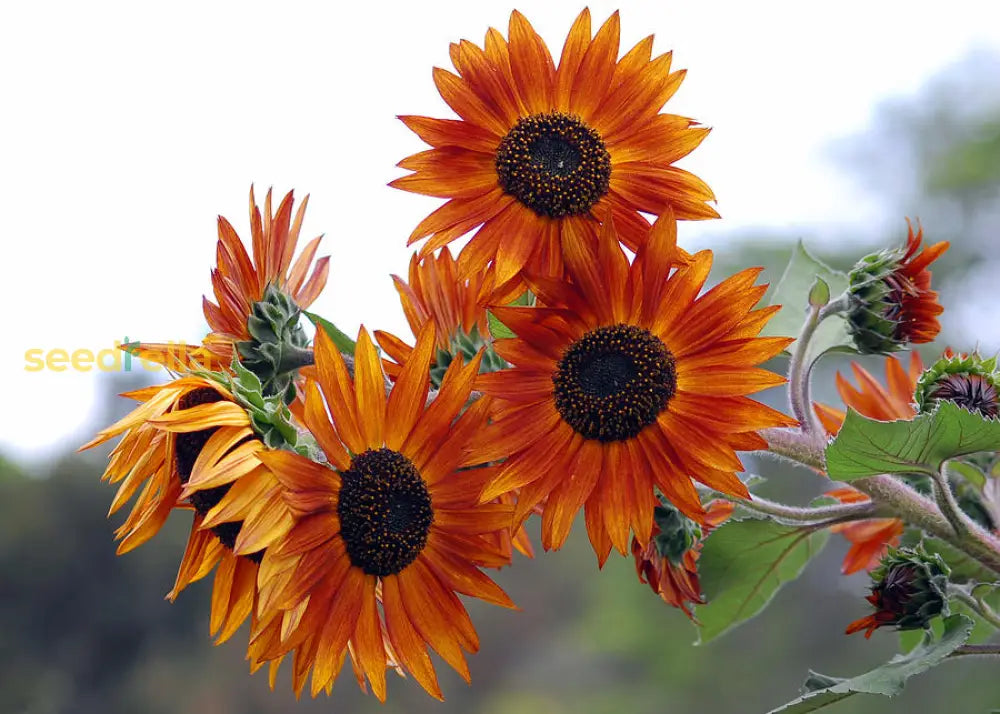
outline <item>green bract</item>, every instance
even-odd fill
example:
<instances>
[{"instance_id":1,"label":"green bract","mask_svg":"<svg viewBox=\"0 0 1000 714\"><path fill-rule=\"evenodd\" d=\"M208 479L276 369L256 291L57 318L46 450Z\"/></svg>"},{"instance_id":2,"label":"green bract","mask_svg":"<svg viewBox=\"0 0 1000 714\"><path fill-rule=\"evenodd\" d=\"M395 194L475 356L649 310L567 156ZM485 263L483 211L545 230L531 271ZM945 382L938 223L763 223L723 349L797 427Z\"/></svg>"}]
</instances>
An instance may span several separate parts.
<instances>
[{"instance_id":1,"label":"green bract","mask_svg":"<svg viewBox=\"0 0 1000 714\"><path fill-rule=\"evenodd\" d=\"M262 300L254 304L246 325L251 339L236 343L243 366L259 377L265 395L280 394L288 404L294 399L295 394L293 381L297 369L313 362L308 338L299 323L301 311L292 298L273 285L269 285L266 289Z\"/></svg>"},{"instance_id":2,"label":"green bract","mask_svg":"<svg viewBox=\"0 0 1000 714\"><path fill-rule=\"evenodd\" d=\"M871 601L878 610L876 617L881 625L893 625L899 630L926 629L933 617L941 614L948 615L947 585L951 570L938 553L929 554L919 545L915 548L890 548L880 564L871 574L873 583ZM886 619L891 615L894 619Z\"/></svg>"},{"instance_id":3,"label":"green bract","mask_svg":"<svg viewBox=\"0 0 1000 714\"><path fill-rule=\"evenodd\" d=\"M848 275L851 303L847 317L848 330L859 352L867 354L879 354L897 351L905 347L906 343L898 338L898 301L893 298L894 286L887 280L899 266L905 254L905 246L894 249L888 249L866 256L856 263Z\"/></svg>"},{"instance_id":4,"label":"green bract","mask_svg":"<svg viewBox=\"0 0 1000 714\"><path fill-rule=\"evenodd\" d=\"M983 359L977 353L969 355L955 355L942 357L923 373L917 383L914 398L920 412L925 413L931 411L942 400L952 401L962 407L989 416L987 407L975 399L978 384L979 390L992 388L995 408L995 396L998 387L997 358ZM967 399L956 398L956 389L960 390L963 384L972 392Z\"/></svg>"}]
</instances>

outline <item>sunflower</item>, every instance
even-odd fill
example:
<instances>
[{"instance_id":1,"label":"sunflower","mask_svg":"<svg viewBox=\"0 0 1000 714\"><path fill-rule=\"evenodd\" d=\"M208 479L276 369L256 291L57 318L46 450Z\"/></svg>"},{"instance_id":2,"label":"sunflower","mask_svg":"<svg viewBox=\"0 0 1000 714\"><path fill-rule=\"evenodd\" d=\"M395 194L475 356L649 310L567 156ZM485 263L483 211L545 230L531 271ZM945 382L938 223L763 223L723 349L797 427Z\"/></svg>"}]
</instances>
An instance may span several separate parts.
<instances>
[{"instance_id":1,"label":"sunflower","mask_svg":"<svg viewBox=\"0 0 1000 714\"><path fill-rule=\"evenodd\" d=\"M399 118L432 148L402 160L399 167L414 172L389 184L399 189L449 199L414 228L409 243L427 239L420 252L423 256L475 229L476 233L458 256L461 276L488 269L492 287L500 292L527 269L539 275L560 276L565 255L593 245L601 217L610 212L619 227L619 237L633 252L645 240L649 224L640 212L659 215L669 209L680 219L707 219L719 216L706 202L715 199L711 189L699 178L672 165L697 147L709 132L690 119L658 112L681 85L685 71L671 71L670 52L651 58L653 36L645 38L619 60L619 15L614 13L592 38L590 13L586 8L572 25L557 67L544 43L521 13L511 13L507 40L492 27L486 34L484 49L466 40L451 45L450 55L458 75L435 67L434 78L439 93L461 119L435 119L416 115Z\"/></svg>"},{"instance_id":2,"label":"sunflower","mask_svg":"<svg viewBox=\"0 0 1000 714\"><path fill-rule=\"evenodd\" d=\"M888 356L885 362L886 388L858 363L852 363L851 367L858 384L857 388L838 372L836 378L837 390L843 402L863 416L881 421L910 420L917 414L913 399L916 385L924 369L919 353L911 352L909 367L905 368L896 357ZM892 518L862 520L832 526L831 531L840 533L852 543L842 565L842 573L849 574L865 569L876 568L889 547L899 545L904 529L903 521ZM817 403L814 410L824 427L831 436L838 432L846 415L843 411ZM844 503L864 502L868 500L867 496L846 485L826 493Z\"/></svg>"},{"instance_id":3,"label":"sunflower","mask_svg":"<svg viewBox=\"0 0 1000 714\"><path fill-rule=\"evenodd\" d=\"M712 531L728 519L734 508L733 503L717 498L709 503L706 509L704 528L694 536L691 542L683 542L676 553L664 553L658 543L661 532L659 527L654 524L651 541L643 547L634 537L632 541L632 553L640 582L648 583L653 592L657 594L668 604L683 611L688 618L698 623L689 605L705 603L701 591L697 564L704 538ZM667 541L667 550L672 550L673 542Z\"/></svg>"},{"instance_id":4,"label":"sunflower","mask_svg":"<svg viewBox=\"0 0 1000 714\"><path fill-rule=\"evenodd\" d=\"M307 195L293 215L294 194L290 190L279 203L276 213L272 213L272 191L268 189L262 213L251 187L249 196L252 258L247 252L238 234L226 218L218 216L217 266L212 270L212 286L217 303L203 297L203 311L211 331L200 346L145 343L131 345L131 351L138 356L175 369L204 369L216 371L227 369L232 359L234 343L252 339L247 326L256 304L264 300L268 287L272 286L291 298L300 310L308 308L319 295L326 283L329 271L329 257L323 257L313 263L322 235L312 239L302 251L297 260L293 261L308 200Z\"/></svg>"},{"instance_id":5,"label":"sunflower","mask_svg":"<svg viewBox=\"0 0 1000 714\"><path fill-rule=\"evenodd\" d=\"M450 356L456 348L455 339L488 336L486 310L476 303L485 276L482 272L463 278L458 277L456 263L446 246L438 255L421 258L416 254L411 257L407 282L397 275L392 276L406 319L413 334L417 335L429 321L435 325L437 351L432 365L445 369L450 359L443 364L437 364ZM383 363L389 376L395 379L412 352L412 347L390 333L376 330L375 336L382 348L393 361L387 360Z\"/></svg>"},{"instance_id":6,"label":"sunflower","mask_svg":"<svg viewBox=\"0 0 1000 714\"><path fill-rule=\"evenodd\" d=\"M259 576L258 633L254 635L252 656L256 661L275 660L296 649L295 683L301 689L308 669L312 670L311 694L330 689L348 652L379 698L384 700L387 657L383 631L398 662L433 696L442 698L427 648L428 644L468 681L469 674L462 650L477 651L478 640L458 592L512 608L510 599L478 567L498 567L508 561L498 545L498 534L510 531L511 505L478 503L478 493L493 474L490 468L458 470L472 435L482 427L488 415L489 399L480 399L466 409L479 361L452 364L435 399L427 406L430 362L435 344L434 327L430 323L420 332L414 351L387 397L381 362L364 328L357 342L353 380L338 350L321 330L315 343L317 379L306 381L304 420L330 462L327 466L285 451L260 455L282 484L285 500L298 521L289 533L265 552Z\"/></svg>"},{"instance_id":7,"label":"sunflower","mask_svg":"<svg viewBox=\"0 0 1000 714\"><path fill-rule=\"evenodd\" d=\"M485 501L520 488L514 520L516 526L544 499L542 541L546 550L563 545L577 511L585 506L587 531L601 564L613 546L626 554L630 527L642 547L649 543L657 489L687 517L703 523L705 515L691 477L723 493L749 497L746 489L735 473L744 467L734 451L766 448L757 429L795 424L794 420L744 396L783 383L784 378L755 366L779 353L791 339L755 337L778 307L753 310L767 287L753 285L760 269L745 270L698 297L711 267L712 251L700 251L683 267L671 270L676 254L676 223L669 209L655 224L630 266L611 220L602 227L596 254L586 244L566 255L570 282L528 276L528 282L546 308L496 307L495 313L518 337L494 342L496 351L515 367L479 377L477 388L496 399L492 423L477 438L468 460L485 463L505 459L499 473L480 496Z\"/></svg>"},{"instance_id":8,"label":"sunflower","mask_svg":"<svg viewBox=\"0 0 1000 714\"><path fill-rule=\"evenodd\" d=\"M915 233L908 219L908 235L905 245L900 248L866 256L851 271L849 276L852 305L847 317L849 329L856 345L861 353L881 353L899 350L911 344L931 343L940 332L940 324L936 317L945 310L938 302L938 293L931 289L932 274L928 267L948 249L950 244L944 241L922 248L923 234L922 227Z\"/></svg>"},{"instance_id":9,"label":"sunflower","mask_svg":"<svg viewBox=\"0 0 1000 714\"><path fill-rule=\"evenodd\" d=\"M131 512L115 535L120 542L117 553L122 554L142 545L157 533L175 508L195 511L187 548L169 598L173 600L189 583L203 577L219 564L212 599L211 632L226 640L250 614L260 552L291 526L291 516L283 504L277 482L257 458L265 448L252 431L249 416L225 389L211 380L190 376L159 386L145 388L122 395L142 402L133 412L103 431L80 450L89 449L122 434L121 442L112 450L103 480L120 484L108 514L113 515L135 496Z\"/></svg>"}]
</instances>

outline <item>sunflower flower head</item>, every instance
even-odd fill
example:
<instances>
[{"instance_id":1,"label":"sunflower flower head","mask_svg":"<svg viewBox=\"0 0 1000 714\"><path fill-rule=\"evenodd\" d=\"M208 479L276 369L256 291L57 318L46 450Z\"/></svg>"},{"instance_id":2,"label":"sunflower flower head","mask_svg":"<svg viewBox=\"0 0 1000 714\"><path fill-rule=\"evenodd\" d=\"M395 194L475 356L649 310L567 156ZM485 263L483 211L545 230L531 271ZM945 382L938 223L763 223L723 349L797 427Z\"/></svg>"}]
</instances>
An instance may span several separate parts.
<instances>
[{"instance_id":1,"label":"sunflower flower head","mask_svg":"<svg viewBox=\"0 0 1000 714\"><path fill-rule=\"evenodd\" d=\"M311 694L331 689L348 652L362 685L366 678L378 698L385 699L385 670L395 662L435 697L442 697L427 646L469 680L464 653L478 650L478 637L456 592L512 608L510 599L479 568L504 566L510 560L500 537L510 533L512 505L503 503L479 504L477 496L492 473L492 468L460 469L470 440L488 419L488 398L467 405L479 363L452 363L434 400L428 405L429 367L435 348L435 327L428 323L387 396L381 361L366 331L358 337L353 377L336 347L322 330L317 333L315 379L307 379L302 418L324 453L323 463L289 451L273 451L261 457L281 483L283 497L296 522L285 538L267 549L262 560L252 660L277 662L294 651L293 687L300 692L312 671Z\"/></svg>"},{"instance_id":2,"label":"sunflower flower head","mask_svg":"<svg viewBox=\"0 0 1000 714\"><path fill-rule=\"evenodd\" d=\"M691 479L722 492L747 497L746 487L734 473L743 469L736 450L765 448L757 429L795 423L786 416L745 396L785 380L756 366L786 347L790 339L756 337L776 308L754 309L766 288L754 284L760 269L747 270L723 281L699 297L713 259L710 251L699 252L685 266L676 268L676 223L669 213L659 218L631 265L621 247L613 220L604 224L597 248L568 252L568 281L528 276L531 289L544 307L495 307L494 312L516 337L495 341L495 349L513 368L479 376L477 388L496 399L492 421L478 436L469 455L470 464L505 460L480 498L485 502L507 492L518 492L514 523L519 525L537 506L542 508L542 544L547 549L562 547L577 511L585 510L587 531L601 564L613 547L627 554L630 529L643 547L651 537L657 490L691 521L704 522L705 513Z\"/></svg>"},{"instance_id":3,"label":"sunflower flower head","mask_svg":"<svg viewBox=\"0 0 1000 714\"><path fill-rule=\"evenodd\" d=\"M898 630L927 629L932 618L940 614L948 615L948 605L946 591L950 569L938 554L930 555L920 547L914 549L890 549L879 567L872 572L872 593L865 598L877 609L874 613L851 623L846 630L847 635L863 630L867 639L877 629L884 626L893 626Z\"/></svg>"},{"instance_id":4,"label":"sunflower flower head","mask_svg":"<svg viewBox=\"0 0 1000 714\"><path fill-rule=\"evenodd\" d=\"M488 372L500 369L506 365L493 349L489 335L486 309L477 303L484 281L482 272L459 278L456 262L446 246L436 256L430 255L421 258L415 253L411 258L407 280L392 275L406 319L414 335L418 335L427 323L433 323L437 335L435 353L431 365L431 384L437 389L452 360L458 359L467 363L481 353L481 371ZM376 331L375 337L391 360L385 360L384 365L390 378L395 379L412 352L412 347L390 333Z\"/></svg>"},{"instance_id":5,"label":"sunflower flower head","mask_svg":"<svg viewBox=\"0 0 1000 714\"><path fill-rule=\"evenodd\" d=\"M942 401L950 401L963 408L987 418L996 419L1000 414L1000 377L997 373L997 357L985 359L976 353L965 355L948 352L923 373L917 383L914 398L921 414L931 411Z\"/></svg>"},{"instance_id":6,"label":"sunflower flower head","mask_svg":"<svg viewBox=\"0 0 1000 714\"><path fill-rule=\"evenodd\" d=\"M326 283L329 271L329 257L314 260L322 235L310 240L296 260L295 254L308 200L308 195L293 214L293 191L285 195L276 210L272 212L272 192L268 190L262 210L250 188L251 253L247 250L231 223L223 216L218 217L217 263L211 274L215 302L203 297L202 306L210 331L200 346L153 343L131 343L123 347L137 357L155 362L175 371L227 371L236 353L264 379L267 392L291 395L289 371L300 365L303 358L304 335L298 325L300 311L308 308L319 295Z\"/></svg>"},{"instance_id":7,"label":"sunflower flower head","mask_svg":"<svg viewBox=\"0 0 1000 714\"><path fill-rule=\"evenodd\" d=\"M160 386L146 388L123 395L141 402L135 410L81 448L88 449L120 435L120 443L112 450L103 479L120 485L110 507L110 516L135 497L130 514L116 532L120 554L138 547L156 534L174 509L194 511L192 528L174 586L167 598L173 600L190 583L205 576L218 566L212 601L210 628L221 642L231 636L250 614L255 588L257 566L265 549L291 526L291 518L280 499L278 483L258 458L267 449L253 428L251 417L221 383L201 376L188 376Z\"/></svg>"},{"instance_id":8,"label":"sunflower flower head","mask_svg":"<svg viewBox=\"0 0 1000 714\"><path fill-rule=\"evenodd\" d=\"M908 220L908 237L904 246L863 257L849 273L849 290L852 300L847 320L855 345L861 353L886 353L904 349L909 345L932 342L941 330L936 316L943 312L943 307L937 302L938 294L931 289L931 273L927 267L949 248L949 242L940 242L922 249L922 228L915 233Z\"/></svg>"},{"instance_id":9,"label":"sunflower flower head","mask_svg":"<svg viewBox=\"0 0 1000 714\"><path fill-rule=\"evenodd\" d=\"M708 504L704 524L700 525L689 520L668 503L661 503L654 511L654 525L651 541L644 547L633 537L631 548L639 580L649 584L650 588L667 603L682 610L690 619L695 620L691 605L704 603L698 576L697 562L704 539L716 527L728 519L733 510L733 503L719 499Z\"/></svg>"},{"instance_id":10,"label":"sunflower flower head","mask_svg":"<svg viewBox=\"0 0 1000 714\"><path fill-rule=\"evenodd\" d=\"M652 57L653 36L646 37L620 58L620 23L617 11L593 34L589 9L583 10L572 26L557 62L523 14L513 11L506 38L494 28L487 31L483 48L465 40L451 46L450 56L457 73L435 68L434 81L441 96L460 118L399 117L432 148L402 160L398 166L413 173L392 181L391 186L448 200L419 224L410 236L410 243L426 240L420 251L424 256L471 231L475 234L457 257L462 276L485 270L485 294L494 297L519 283L525 271L559 278L567 252L595 243L600 219L610 211L619 226L619 237L633 252L647 238L648 223L641 213L661 215L669 208L678 219L715 219L712 191L701 179L673 165L700 145L709 130L682 116L659 113L681 84L685 71L671 71L671 52Z\"/></svg>"}]
</instances>

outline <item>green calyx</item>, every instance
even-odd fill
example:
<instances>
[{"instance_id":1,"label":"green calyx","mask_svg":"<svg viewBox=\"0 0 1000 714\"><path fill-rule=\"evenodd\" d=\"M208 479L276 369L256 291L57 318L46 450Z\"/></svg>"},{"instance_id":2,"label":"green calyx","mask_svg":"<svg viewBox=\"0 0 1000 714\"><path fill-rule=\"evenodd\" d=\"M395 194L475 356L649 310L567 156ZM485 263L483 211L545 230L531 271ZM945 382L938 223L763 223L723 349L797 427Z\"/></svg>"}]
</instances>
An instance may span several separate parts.
<instances>
[{"instance_id":1,"label":"green calyx","mask_svg":"<svg viewBox=\"0 0 1000 714\"><path fill-rule=\"evenodd\" d=\"M653 539L658 552L661 557L669 559L674 565L681 565L685 554L703 540L703 532L700 526L683 515L670 503L661 499L661 505L656 506L654 510L654 521L660 532Z\"/></svg>"},{"instance_id":2,"label":"green calyx","mask_svg":"<svg viewBox=\"0 0 1000 714\"><path fill-rule=\"evenodd\" d=\"M468 334L459 329L452 335L448 350L438 348L430 369L430 377L433 388L438 389L445 374L452 361L460 357L465 364L475 357L482 348L483 356L480 365L479 373L495 372L507 368L507 363L493 350L492 343L487 339L480 335L478 327L474 325Z\"/></svg>"},{"instance_id":3,"label":"green calyx","mask_svg":"<svg viewBox=\"0 0 1000 714\"><path fill-rule=\"evenodd\" d=\"M254 304L246 325L252 339L236 343L243 366L259 377L265 395L281 395L288 404L295 398L294 379L297 369L313 362L313 353L308 348L308 338L299 323L301 311L292 298L273 285L269 285L266 289L262 300Z\"/></svg>"},{"instance_id":4,"label":"green calyx","mask_svg":"<svg viewBox=\"0 0 1000 714\"><path fill-rule=\"evenodd\" d=\"M947 585L951 570L939 554L927 554L921 544L915 548L891 548L871 575L873 581L872 594L869 599L878 609L876 616L885 625L894 625L898 630L927 629L931 619L940 614L948 615Z\"/></svg>"},{"instance_id":5,"label":"green calyx","mask_svg":"<svg viewBox=\"0 0 1000 714\"><path fill-rule=\"evenodd\" d=\"M234 356L230 374L215 372L204 372L199 375L211 379L225 388L233 395L235 401L247 411L252 427L267 448L288 450L322 463L325 458L312 436L307 432L298 430L291 421L292 415L281 394L265 394L262 381L254 372L248 369Z\"/></svg>"},{"instance_id":6,"label":"green calyx","mask_svg":"<svg viewBox=\"0 0 1000 714\"><path fill-rule=\"evenodd\" d=\"M861 354L883 354L900 350L906 346L906 341L899 335L901 290L894 280L894 274L905 254L905 248L895 248L868 255L857 262L848 275L849 283L850 307L847 314L848 329L856 347Z\"/></svg>"},{"instance_id":7,"label":"green calyx","mask_svg":"<svg viewBox=\"0 0 1000 714\"><path fill-rule=\"evenodd\" d=\"M1000 409L999 389L1000 377L997 373L997 357L985 359L975 353L966 356L956 355L941 358L922 374L917 384L914 399L920 412L925 413L932 411L942 401L951 401L964 408L988 418L996 418Z\"/></svg>"}]
</instances>

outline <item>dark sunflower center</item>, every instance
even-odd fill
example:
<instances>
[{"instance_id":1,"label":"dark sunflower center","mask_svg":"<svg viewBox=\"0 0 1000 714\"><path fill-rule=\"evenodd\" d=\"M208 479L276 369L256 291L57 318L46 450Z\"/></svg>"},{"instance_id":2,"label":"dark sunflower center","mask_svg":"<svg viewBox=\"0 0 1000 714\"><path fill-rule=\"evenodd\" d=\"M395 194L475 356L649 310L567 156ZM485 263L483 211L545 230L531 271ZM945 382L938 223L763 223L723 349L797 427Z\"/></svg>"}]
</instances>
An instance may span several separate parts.
<instances>
[{"instance_id":1,"label":"dark sunflower center","mask_svg":"<svg viewBox=\"0 0 1000 714\"><path fill-rule=\"evenodd\" d=\"M634 325L619 324L593 329L571 345L562 356L553 375L555 405L563 419L576 431L586 438L605 442L625 440L635 437L663 411L676 390L675 360L663 342L649 331Z\"/></svg>"},{"instance_id":2,"label":"dark sunflower center","mask_svg":"<svg viewBox=\"0 0 1000 714\"><path fill-rule=\"evenodd\" d=\"M175 437L174 450L176 472L182 484L186 484L190 477L197 458L213 434L217 431L217 426L205 430L177 433ZM203 516L222 500L231 487L231 483L220 486L195 492L190 499L191 504L199 515ZM204 387L187 392L178 401L177 410L185 410L200 405L222 401L222 396L212 388ZM212 528L212 532L226 548L232 551L243 521L222 523ZM259 563L264 555L263 551L246 556ZM249 436L232 448L250 439Z\"/></svg>"},{"instance_id":3,"label":"dark sunflower center","mask_svg":"<svg viewBox=\"0 0 1000 714\"><path fill-rule=\"evenodd\" d=\"M930 395L933 399L950 401L972 412L977 412L988 418L996 418L1000 413L1000 401L996 387L989 381L981 375L969 374L952 374L941 378L935 385Z\"/></svg>"},{"instance_id":4,"label":"dark sunflower center","mask_svg":"<svg viewBox=\"0 0 1000 714\"><path fill-rule=\"evenodd\" d=\"M342 537L352 564L370 575L386 576L398 573L412 563L424 548L433 518L431 499L425 483L410 460L396 451L383 449L366 451L354 457L349 469L343 472L338 507Z\"/></svg>"},{"instance_id":5,"label":"dark sunflower center","mask_svg":"<svg viewBox=\"0 0 1000 714\"><path fill-rule=\"evenodd\" d=\"M540 215L557 218L585 213L608 192L611 173L611 158L599 133L576 118L559 112L522 117L501 141L497 149L496 168L501 187Z\"/></svg>"}]
</instances>

